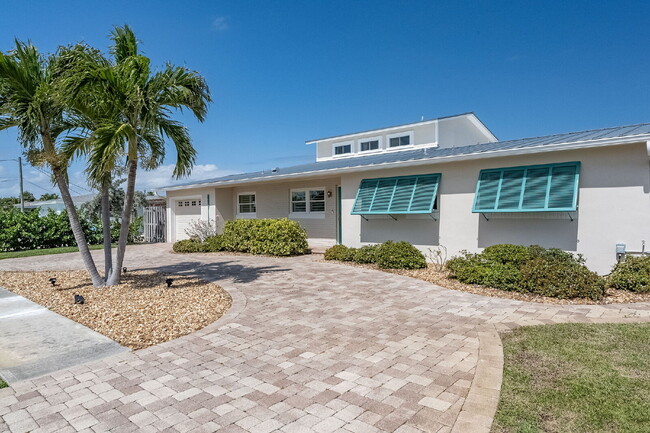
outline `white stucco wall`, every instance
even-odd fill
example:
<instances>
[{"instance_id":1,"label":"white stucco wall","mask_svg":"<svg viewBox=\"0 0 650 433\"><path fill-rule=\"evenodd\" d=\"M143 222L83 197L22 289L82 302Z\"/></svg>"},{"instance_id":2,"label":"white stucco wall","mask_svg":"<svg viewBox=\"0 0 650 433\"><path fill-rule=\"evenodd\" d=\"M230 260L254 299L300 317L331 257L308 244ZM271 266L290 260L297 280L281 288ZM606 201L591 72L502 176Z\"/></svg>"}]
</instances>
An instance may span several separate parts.
<instances>
[{"instance_id":1,"label":"white stucco wall","mask_svg":"<svg viewBox=\"0 0 650 433\"><path fill-rule=\"evenodd\" d=\"M615 262L615 243L626 243L629 250L639 250L643 239L650 241L650 165L646 148L644 143L611 147L449 163L436 164L405 169L395 169L343 175L341 179L342 191L342 238L344 245L353 246L390 240L408 240L424 251L434 245L443 245L448 248L450 255L458 254L461 250L478 251L487 246L499 243L538 244L547 247L557 247L584 255L590 268L601 273L608 273ZM579 209L572 222L566 214L547 213L491 216L489 221L471 212L477 178L481 169L562 162L581 161L579 192ZM364 178L385 177L423 173L442 173L439 191L439 222L425 219L415 220L411 217L399 216L397 222L387 216L365 221L360 216L350 215L359 182Z\"/></svg>"},{"instance_id":2,"label":"white stucco wall","mask_svg":"<svg viewBox=\"0 0 650 433\"><path fill-rule=\"evenodd\" d=\"M236 218L237 210L237 194L242 193L249 193L254 192L256 196L256 218L285 218L290 216L290 189L315 188L323 187L326 193L325 202L325 212L322 216L308 217L293 216L290 218L298 221L306 230L310 239L336 239L336 187L339 182L338 178L326 178L287 182L266 182L232 188L232 205L231 210ZM327 192L331 192L331 197L327 197Z\"/></svg>"}]
</instances>

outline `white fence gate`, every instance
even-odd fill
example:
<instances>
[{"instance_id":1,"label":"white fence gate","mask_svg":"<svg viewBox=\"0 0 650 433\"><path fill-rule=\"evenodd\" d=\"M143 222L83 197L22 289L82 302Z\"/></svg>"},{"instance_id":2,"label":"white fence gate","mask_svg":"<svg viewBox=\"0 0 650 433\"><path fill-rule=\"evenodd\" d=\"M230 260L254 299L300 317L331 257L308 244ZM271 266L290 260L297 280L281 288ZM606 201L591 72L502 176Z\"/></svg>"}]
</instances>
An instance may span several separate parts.
<instances>
[{"instance_id":1,"label":"white fence gate","mask_svg":"<svg viewBox=\"0 0 650 433\"><path fill-rule=\"evenodd\" d=\"M165 242L166 224L166 208L163 206L154 206L150 207L145 207L143 215L144 235L144 241L148 243Z\"/></svg>"}]
</instances>

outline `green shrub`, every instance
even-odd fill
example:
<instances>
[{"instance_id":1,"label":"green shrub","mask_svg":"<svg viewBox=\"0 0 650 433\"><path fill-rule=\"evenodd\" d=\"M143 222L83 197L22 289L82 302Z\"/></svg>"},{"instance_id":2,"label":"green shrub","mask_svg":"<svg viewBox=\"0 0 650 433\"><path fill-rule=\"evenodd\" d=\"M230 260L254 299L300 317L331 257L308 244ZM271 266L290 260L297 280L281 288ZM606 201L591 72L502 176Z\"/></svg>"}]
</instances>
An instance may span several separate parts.
<instances>
[{"instance_id":1,"label":"green shrub","mask_svg":"<svg viewBox=\"0 0 650 433\"><path fill-rule=\"evenodd\" d=\"M499 261L492 261L487 259L481 254L471 254L464 251L463 256L455 257L447 261L446 266L459 281L470 284L476 284L499 289L513 291L520 290L522 277L518 268L511 263L503 263Z\"/></svg>"},{"instance_id":2,"label":"green shrub","mask_svg":"<svg viewBox=\"0 0 650 433\"><path fill-rule=\"evenodd\" d=\"M309 252L306 231L297 222L284 218L282 219L246 219L234 220L226 222L222 238L223 249L228 251L279 256L285 256L305 254Z\"/></svg>"},{"instance_id":3,"label":"green shrub","mask_svg":"<svg viewBox=\"0 0 650 433\"><path fill-rule=\"evenodd\" d=\"M605 283L604 279L581 263L564 259L548 259L537 257L523 264L521 268L521 273L524 284L524 290L535 294L563 299L580 297L595 300L601 300L605 293Z\"/></svg>"},{"instance_id":4,"label":"green shrub","mask_svg":"<svg viewBox=\"0 0 650 433\"><path fill-rule=\"evenodd\" d=\"M205 252L205 244L193 239L188 239L184 240L181 240L174 243L172 248L174 252L179 253L190 253Z\"/></svg>"},{"instance_id":5,"label":"green shrub","mask_svg":"<svg viewBox=\"0 0 650 433\"><path fill-rule=\"evenodd\" d=\"M421 252L410 243L404 241L398 242L388 241L381 244L376 251L376 263L380 268L389 269L416 269L423 268L427 266L425 257Z\"/></svg>"},{"instance_id":6,"label":"green shrub","mask_svg":"<svg viewBox=\"0 0 650 433\"><path fill-rule=\"evenodd\" d=\"M516 291L560 298L570 298L581 297L599 300L604 296L605 288L604 279L588 269L582 256L569 253L555 248L547 249L537 246L524 247L514 245L504 244L487 247L482 253L474 254L464 252L460 255L449 260L446 265L452 276L465 283L476 284L499 289Z\"/></svg>"},{"instance_id":7,"label":"green shrub","mask_svg":"<svg viewBox=\"0 0 650 433\"><path fill-rule=\"evenodd\" d=\"M509 244L499 244L487 247L483 250L482 255L488 261L518 266L531 259L531 251L529 247Z\"/></svg>"},{"instance_id":8,"label":"green shrub","mask_svg":"<svg viewBox=\"0 0 650 433\"><path fill-rule=\"evenodd\" d=\"M377 251L380 245L367 245L354 250L352 253L352 259L355 263L364 264L368 264L375 263L377 259Z\"/></svg>"},{"instance_id":9,"label":"green shrub","mask_svg":"<svg viewBox=\"0 0 650 433\"><path fill-rule=\"evenodd\" d=\"M614 268L609 277L609 284L612 288L631 291L639 293L650 293L650 257L639 257L627 256L624 260L618 263Z\"/></svg>"},{"instance_id":10,"label":"green shrub","mask_svg":"<svg viewBox=\"0 0 650 433\"><path fill-rule=\"evenodd\" d=\"M215 235L207 238L204 242L205 250L208 252L218 252L224 250L224 244L222 235Z\"/></svg>"},{"instance_id":11,"label":"green shrub","mask_svg":"<svg viewBox=\"0 0 650 433\"><path fill-rule=\"evenodd\" d=\"M76 241L72 232L66 212L57 213L53 211L41 216L37 210L29 210L22 212L18 209L11 209L0 210L0 252L16 251L58 247L75 246ZM89 244L101 244L103 240L102 226L93 223L81 214L80 221Z\"/></svg>"},{"instance_id":12,"label":"green shrub","mask_svg":"<svg viewBox=\"0 0 650 433\"><path fill-rule=\"evenodd\" d=\"M344 245L338 244L327 249L324 254L324 260L352 261L354 257L354 253L356 252L356 248L350 248Z\"/></svg>"}]
</instances>

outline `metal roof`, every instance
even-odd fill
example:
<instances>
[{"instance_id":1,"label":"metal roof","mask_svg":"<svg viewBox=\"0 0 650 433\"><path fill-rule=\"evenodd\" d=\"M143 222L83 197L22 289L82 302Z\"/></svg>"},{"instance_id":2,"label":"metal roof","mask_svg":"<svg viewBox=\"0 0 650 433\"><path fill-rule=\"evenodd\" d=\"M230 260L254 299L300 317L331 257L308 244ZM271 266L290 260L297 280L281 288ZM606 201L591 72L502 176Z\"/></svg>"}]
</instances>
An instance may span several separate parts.
<instances>
[{"instance_id":1,"label":"metal roof","mask_svg":"<svg viewBox=\"0 0 650 433\"><path fill-rule=\"evenodd\" d=\"M380 165L405 163L413 161L434 162L438 159L451 159L459 157L474 155L478 157L489 157L504 151L514 151L518 150L534 152L545 150L560 150L573 145L598 143L598 141L610 141L614 139L627 140L634 137L647 135L643 138L639 137L639 141L650 140L650 123L639 124L543 136L448 148L439 148L433 147L402 151L388 152L366 156L344 158L298 165L282 168L244 173L168 186L162 189L168 190L181 189L187 186L194 186L199 187L203 185L218 184L241 183L245 181L262 180L292 176L325 174L329 171L344 169L369 168Z\"/></svg>"}]
</instances>

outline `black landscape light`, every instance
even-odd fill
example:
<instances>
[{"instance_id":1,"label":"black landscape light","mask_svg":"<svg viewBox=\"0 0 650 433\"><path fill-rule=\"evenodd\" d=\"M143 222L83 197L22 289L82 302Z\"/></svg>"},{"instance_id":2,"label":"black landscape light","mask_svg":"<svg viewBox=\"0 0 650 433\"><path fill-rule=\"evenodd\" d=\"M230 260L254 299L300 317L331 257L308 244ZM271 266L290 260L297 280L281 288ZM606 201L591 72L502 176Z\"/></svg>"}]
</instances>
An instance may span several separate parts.
<instances>
[{"instance_id":1,"label":"black landscape light","mask_svg":"<svg viewBox=\"0 0 650 433\"><path fill-rule=\"evenodd\" d=\"M123 273L127 273L127 267L123 267L122 270Z\"/></svg>"},{"instance_id":2,"label":"black landscape light","mask_svg":"<svg viewBox=\"0 0 650 433\"><path fill-rule=\"evenodd\" d=\"M53 287L54 285L55 287L57 279L53 277L51 278L49 278L49 281Z\"/></svg>"},{"instance_id":3,"label":"black landscape light","mask_svg":"<svg viewBox=\"0 0 650 433\"><path fill-rule=\"evenodd\" d=\"M166 279L167 286L168 288L172 286L174 280L171 278L167 278L169 279Z\"/></svg>"},{"instance_id":4,"label":"black landscape light","mask_svg":"<svg viewBox=\"0 0 650 433\"><path fill-rule=\"evenodd\" d=\"M75 294L74 297L74 304L84 304L85 302L85 298L81 295Z\"/></svg>"}]
</instances>

